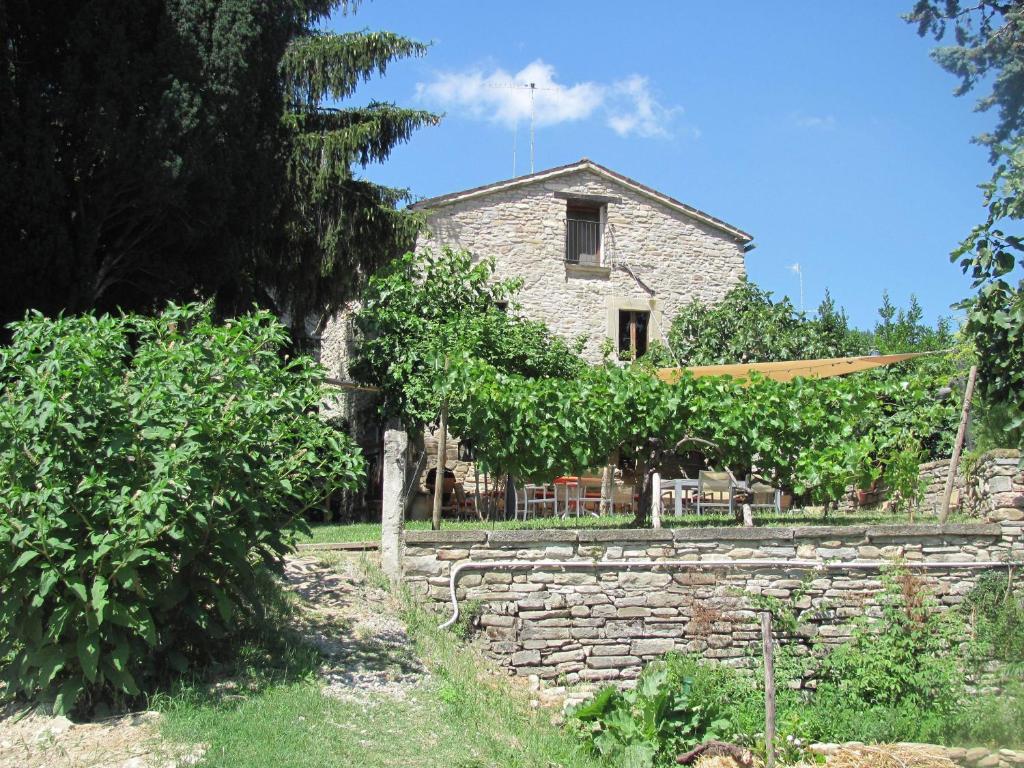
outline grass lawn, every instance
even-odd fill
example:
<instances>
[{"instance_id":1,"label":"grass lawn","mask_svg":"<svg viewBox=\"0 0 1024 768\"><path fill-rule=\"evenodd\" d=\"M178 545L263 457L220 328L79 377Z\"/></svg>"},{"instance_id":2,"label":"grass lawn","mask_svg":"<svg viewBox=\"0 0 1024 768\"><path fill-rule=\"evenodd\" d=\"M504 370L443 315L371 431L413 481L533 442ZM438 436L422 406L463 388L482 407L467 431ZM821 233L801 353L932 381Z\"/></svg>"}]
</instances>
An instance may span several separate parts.
<instances>
[{"instance_id":1,"label":"grass lawn","mask_svg":"<svg viewBox=\"0 0 1024 768\"><path fill-rule=\"evenodd\" d=\"M227 695L185 691L163 703L163 736L171 741L208 744L203 765L212 768L398 768L526 768L560 766L567 768L602 768L604 764L587 754L576 738L551 723L551 710L532 710L527 693L496 673L449 632L436 630L437 619L405 599L403 613L416 652L430 672L404 699L375 694L354 702L324 696L314 675L259 684L252 691L243 686Z\"/></svg>"},{"instance_id":2,"label":"grass lawn","mask_svg":"<svg viewBox=\"0 0 1024 768\"><path fill-rule=\"evenodd\" d=\"M831 513L825 516L820 508L807 508L779 513L763 512L754 515L757 526L855 525L862 524L904 524L908 522L908 514L866 509L855 513ZM571 528L596 528L609 529L634 527L632 515L614 515L600 517L534 518L524 521L443 520L442 528L452 530L497 530ZM308 543L337 543L379 540L381 532L380 523L325 523L312 526L312 535L301 540ZM706 512L699 515L664 516L661 524L666 528L717 527L738 526L737 521L726 513ZM430 530L430 521L407 521L406 530ZM918 514L914 520L919 523L937 523L937 516ZM948 522L965 522L967 518L954 511Z\"/></svg>"}]
</instances>

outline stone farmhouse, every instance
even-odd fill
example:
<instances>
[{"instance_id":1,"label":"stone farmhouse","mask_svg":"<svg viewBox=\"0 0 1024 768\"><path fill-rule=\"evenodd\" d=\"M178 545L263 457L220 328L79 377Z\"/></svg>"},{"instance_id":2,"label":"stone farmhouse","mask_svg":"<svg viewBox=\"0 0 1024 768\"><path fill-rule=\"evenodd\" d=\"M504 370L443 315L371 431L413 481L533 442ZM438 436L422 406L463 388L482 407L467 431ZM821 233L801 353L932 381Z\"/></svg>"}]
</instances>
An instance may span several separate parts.
<instances>
[{"instance_id":1,"label":"stone farmhouse","mask_svg":"<svg viewBox=\"0 0 1024 768\"><path fill-rule=\"evenodd\" d=\"M627 359L642 355L653 342L667 343L667 332L675 312L695 299L714 305L745 275L745 254L753 247L751 234L586 158L577 162L504 181L423 200L411 206L424 214L427 226L417 241L416 249L449 247L496 259L496 277L522 277L524 286L517 298L526 316L541 320L568 341L585 337L584 358L599 363L610 341L614 356ZM333 377L348 379L347 364L355 339L345 312L328 323L320 338L321 360ZM371 459L380 452L380 429L358 416L371 405L369 395L353 392L340 405ZM461 481L471 467L457 441L449 441L449 464ZM436 465L436 443L429 434L424 441L427 471Z\"/></svg>"},{"instance_id":2,"label":"stone farmhouse","mask_svg":"<svg viewBox=\"0 0 1024 768\"><path fill-rule=\"evenodd\" d=\"M600 360L605 339L611 339L619 356L642 355L650 341L665 342L669 324L677 309L697 298L713 305L745 274L744 255L751 246L752 236L725 222L584 158L578 162L486 186L423 200L411 207L425 213L428 226L416 248L450 246L480 256L494 256L498 277L520 276L525 282L519 299L527 316L545 321L552 330L569 340L583 336L587 339L584 355L594 363Z\"/></svg>"}]
</instances>

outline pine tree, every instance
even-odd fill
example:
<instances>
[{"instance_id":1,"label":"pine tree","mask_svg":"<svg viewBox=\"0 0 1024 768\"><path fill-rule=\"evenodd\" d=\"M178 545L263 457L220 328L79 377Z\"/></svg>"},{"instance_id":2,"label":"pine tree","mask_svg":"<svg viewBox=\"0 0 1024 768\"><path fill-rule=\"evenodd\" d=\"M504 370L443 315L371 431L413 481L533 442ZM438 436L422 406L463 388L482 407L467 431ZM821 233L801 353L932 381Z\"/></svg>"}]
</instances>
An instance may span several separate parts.
<instances>
[{"instance_id":1,"label":"pine tree","mask_svg":"<svg viewBox=\"0 0 1024 768\"><path fill-rule=\"evenodd\" d=\"M336 307L360 278L407 245L413 231L411 216L395 210L404 193L355 179L352 166L381 161L419 126L436 122L435 116L386 104L341 105L361 82L385 72L390 61L425 53L422 45L390 33L327 33L321 27L332 13L352 10L346 0L298 0L278 4L253 0L57 0L0 0L0 323L23 316L25 311L150 310L168 299L215 298L222 314L247 309L255 302L300 320Z\"/></svg>"}]
</instances>

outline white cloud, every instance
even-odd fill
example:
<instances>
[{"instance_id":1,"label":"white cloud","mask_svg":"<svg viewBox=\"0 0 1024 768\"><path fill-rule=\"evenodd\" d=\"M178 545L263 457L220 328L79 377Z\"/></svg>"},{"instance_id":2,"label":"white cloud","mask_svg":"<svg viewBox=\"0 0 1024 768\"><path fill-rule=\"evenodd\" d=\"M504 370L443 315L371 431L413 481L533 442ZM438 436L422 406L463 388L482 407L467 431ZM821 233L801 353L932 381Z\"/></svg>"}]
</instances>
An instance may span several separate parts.
<instances>
[{"instance_id":1,"label":"white cloud","mask_svg":"<svg viewBox=\"0 0 1024 768\"><path fill-rule=\"evenodd\" d=\"M488 73L480 69L438 73L431 82L417 84L417 95L424 101L447 108L460 109L472 117L502 124L510 128L520 122L529 122L531 111L529 83L536 84L533 93L536 125L545 126L588 119L599 113L610 128L621 136L668 137L675 117L683 110L679 107L664 107L652 94L647 78L636 74L611 83L585 82L566 84L557 82L555 68L539 58L513 74L499 67Z\"/></svg>"},{"instance_id":2,"label":"white cloud","mask_svg":"<svg viewBox=\"0 0 1024 768\"><path fill-rule=\"evenodd\" d=\"M793 117L794 125L801 128L831 130L836 126L836 118L832 115L814 115L798 114Z\"/></svg>"},{"instance_id":3,"label":"white cloud","mask_svg":"<svg viewBox=\"0 0 1024 768\"><path fill-rule=\"evenodd\" d=\"M634 75L613 84L610 90L608 124L619 136L628 136L634 133L645 138L670 136L669 127L677 114L682 112L682 107L665 107L652 96L647 78L639 75Z\"/></svg>"}]
</instances>

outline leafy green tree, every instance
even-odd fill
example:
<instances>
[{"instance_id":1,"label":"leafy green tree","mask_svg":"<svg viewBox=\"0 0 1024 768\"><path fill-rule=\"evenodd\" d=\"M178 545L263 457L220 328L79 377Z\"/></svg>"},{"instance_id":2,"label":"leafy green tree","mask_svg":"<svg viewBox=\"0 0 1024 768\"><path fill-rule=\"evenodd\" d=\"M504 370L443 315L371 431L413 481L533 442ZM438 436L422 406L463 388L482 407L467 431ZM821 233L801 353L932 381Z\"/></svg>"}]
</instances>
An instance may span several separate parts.
<instances>
[{"instance_id":1,"label":"leafy green tree","mask_svg":"<svg viewBox=\"0 0 1024 768\"><path fill-rule=\"evenodd\" d=\"M1024 336L1024 281L1018 275L1024 264L1024 239L1008 230L1024 219L1024 4L1018 1L981 0L968 4L955 0L919 0L906 18L917 25L919 35L931 35L940 42L950 33L955 44L936 48L932 58L961 81L955 92L959 97L980 88L989 89L976 102L977 111L997 110L995 130L975 137L975 141L988 148L994 171L991 180L981 185L987 216L950 255L972 279L976 295L958 305L968 313L964 331L973 338L979 354L978 388L991 412L1003 412L1008 436L1015 433L1018 444L1024 447Z\"/></svg>"},{"instance_id":2,"label":"leafy green tree","mask_svg":"<svg viewBox=\"0 0 1024 768\"><path fill-rule=\"evenodd\" d=\"M463 354L486 362L499 370L533 378L563 380L576 376L585 368L578 352L539 321L527 320L518 314L514 298L522 283L519 279L494 280L494 260L484 259L475 262L470 254L445 248L437 256L426 250L396 258L370 279L354 321L362 338L351 370L356 380L384 388L383 408L386 415L399 416L410 429L435 421L443 397L439 392L446 360Z\"/></svg>"},{"instance_id":3,"label":"leafy green tree","mask_svg":"<svg viewBox=\"0 0 1024 768\"><path fill-rule=\"evenodd\" d=\"M845 314L827 293L815 317L809 318L795 310L788 298L775 302L768 292L745 279L727 293L721 302L713 306L707 306L697 300L682 309L674 318L669 334L669 345L674 356L683 366L822 358L857 354Z\"/></svg>"},{"instance_id":4,"label":"leafy green tree","mask_svg":"<svg viewBox=\"0 0 1024 768\"><path fill-rule=\"evenodd\" d=\"M394 209L403 193L356 178L352 167L382 160L417 127L436 121L433 115L385 104L341 107L360 82L383 72L394 59L423 54L425 46L386 32L327 33L321 24L332 12L350 7L344 0L302 0L290 3L266 3L255 0L99 0L93 2L6 0L0 6L0 210L0 321L22 318L28 307L50 314L121 308L148 311L169 299L215 298L222 313L244 311L255 301L301 323L308 315L334 308L363 276L405 247L414 228L411 217Z\"/></svg>"},{"instance_id":5,"label":"leafy green tree","mask_svg":"<svg viewBox=\"0 0 1024 768\"><path fill-rule=\"evenodd\" d=\"M289 360L283 353L288 331L270 314L258 311L218 326L205 306L169 307L159 317L89 315L49 320L37 314L15 324L12 344L0 350L0 644L0 670L9 692L56 699L57 710L86 709L97 701L133 697L170 674L232 650L232 640L258 620L264 606L258 586L263 565L278 567L296 532L305 529L303 513L336 489L354 489L362 481L363 463L357 446L318 415L325 395L322 371L307 356Z\"/></svg>"}]
</instances>

